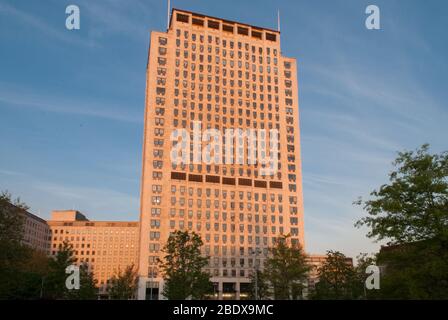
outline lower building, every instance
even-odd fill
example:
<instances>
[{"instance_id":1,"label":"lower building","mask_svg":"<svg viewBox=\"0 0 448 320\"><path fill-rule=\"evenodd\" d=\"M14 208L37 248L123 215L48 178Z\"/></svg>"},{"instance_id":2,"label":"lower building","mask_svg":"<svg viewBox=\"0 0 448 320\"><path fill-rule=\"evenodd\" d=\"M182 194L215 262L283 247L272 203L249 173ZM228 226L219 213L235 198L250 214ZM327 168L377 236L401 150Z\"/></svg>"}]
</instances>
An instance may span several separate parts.
<instances>
[{"instance_id":1,"label":"lower building","mask_svg":"<svg viewBox=\"0 0 448 320\"><path fill-rule=\"evenodd\" d=\"M311 267L311 269L308 274L307 285L306 289L304 293L304 297L307 298L310 293L315 289L315 285L319 282L319 268L326 262L327 256L328 255L316 254L311 254L307 255L307 262ZM353 258L347 256L346 260L346 264L352 266L353 266Z\"/></svg>"},{"instance_id":2,"label":"lower building","mask_svg":"<svg viewBox=\"0 0 448 320\"><path fill-rule=\"evenodd\" d=\"M11 212L17 212L23 219L23 226L22 243L34 249L47 254L49 253L51 234L49 226L45 220L27 211L12 204L9 204Z\"/></svg>"},{"instance_id":3,"label":"lower building","mask_svg":"<svg viewBox=\"0 0 448 320\"><path fill-rule=\"evenodd\" d=\"M77 211L73 210L65 211L53 211L51 220L47 222L51 232L51 241L50 256L55 256L65 240L73 244L74 256L78 264L87 263L97 282L99 290L100 297L107 297L107 287L111 278L120 271L124 271L127 267L133 265L136 269L138 265L139 222L107 221L89 221L84 215Z\"/></svg>"},{"instance_id":4,"label":"lower building","mask_svg":"<svg viewBox=\"0 0 448 320\"><path fill-rule=\"evenodd\" d=\"M24 234L23 243L37 250L48 254L50 246L49 241L51 237L51 233L46 221L26 211L24 214L25 219L24 224Z\"/></svg>"},{"instance_id":5,"label":"lower building","mask_svg":"<svg viewBox=\"0 0 448 320\"><path fill-rule=\"evenodd\" d=\"M72 210L53 211L51 219L47 221L31 213L9 203L9 211L23 216L23 226L22 243L51 257L55 257L65 241L69 242L73 247L75 260L78 265L86 263L96 279L100 297L107 297L107 288L111 278L120 271L124 271L127 267L133 265L136 271L138 267L139 239L139 222L133 221L91 221L84 215L78 211Z\"/></svg>"}]
</instances>

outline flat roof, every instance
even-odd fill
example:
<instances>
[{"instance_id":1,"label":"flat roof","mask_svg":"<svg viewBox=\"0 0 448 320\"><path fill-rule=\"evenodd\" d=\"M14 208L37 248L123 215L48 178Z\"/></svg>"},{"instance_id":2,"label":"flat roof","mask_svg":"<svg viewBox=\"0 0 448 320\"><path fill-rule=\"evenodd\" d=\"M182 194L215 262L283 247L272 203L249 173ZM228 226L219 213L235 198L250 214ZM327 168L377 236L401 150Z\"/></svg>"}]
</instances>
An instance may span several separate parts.
<instances>
[{"instance_id":1,"label":"flat roof","mask_svg":"<svg viewBox=\"0 0 448 320\"><path fill-rule=\"evenodd\" d=\"M42 223L46 224L47 221L44 219L28 211L24 210L23 210L28 217L41 222Z\"/></svg>"},{"instance_id":2,"label":"flat roof","mask_svg":"<svg viewBox=\"0 0 448 320\"><path fill-rule=\"evenodd\" d=\"M232 24L236 24L245 26L260 30L265 30L279 34L280 34L280 31L269 28L261 27L240 22L216 17L199 13L181 9L175 8L173 7L171 11L169 27L171 24L173 18L173 14L175 11L180 12L182 12L194 15L195 17L208 18L219 20L225 23Z\"/></svg>"},{"instance_id":3,"label":"flat roof","mask_svg":"<svg viewBox=\"0 0 448 320\"><path fill-rule=\"evenodd\" d=\"M47 225L54 226L84 226L88 227L93 226L124 226L135 227L139 225L139 221L78 221L66 221L50 220L46 222L49 224Z\"/></svg>"}]
</instances>

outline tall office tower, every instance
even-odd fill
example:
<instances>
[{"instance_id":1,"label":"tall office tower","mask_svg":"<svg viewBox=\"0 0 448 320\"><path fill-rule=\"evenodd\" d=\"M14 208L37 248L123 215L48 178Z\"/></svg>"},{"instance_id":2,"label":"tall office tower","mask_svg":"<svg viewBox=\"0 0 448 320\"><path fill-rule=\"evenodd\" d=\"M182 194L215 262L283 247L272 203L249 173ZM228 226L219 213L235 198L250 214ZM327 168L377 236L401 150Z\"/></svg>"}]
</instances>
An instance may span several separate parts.
<instances>
[{"instance_id":1,"label":"tall office tower","mask_svg":"<svg viewBox=\"0 0 448 320\"><path fill-rule=\"evenodd\" d=\"M302 188L296 60L281 55L280 35L277 31L181 10L172 9L168 32L151 32L147 69L146 102L142 173L139 272L139 299L162 299L163 282L156 260L162 256L161 251L171 232L178 230L189 230L200 234L204 243L203 254L210 257L207 269L215 285L215 297L221 299L243 299L247 297L249 276L265 259L269 249L280 234L290 234L292 242L304 245Z\"/></svg>"}]
</instances>

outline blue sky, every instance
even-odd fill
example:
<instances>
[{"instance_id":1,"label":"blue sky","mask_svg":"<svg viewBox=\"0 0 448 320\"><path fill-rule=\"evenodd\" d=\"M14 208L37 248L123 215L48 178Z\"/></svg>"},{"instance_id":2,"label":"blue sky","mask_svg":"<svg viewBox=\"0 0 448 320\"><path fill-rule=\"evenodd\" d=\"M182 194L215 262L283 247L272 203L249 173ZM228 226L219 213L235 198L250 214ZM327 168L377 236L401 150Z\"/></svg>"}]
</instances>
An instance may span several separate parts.
<instances>
[{"instance_id":1,"label":"blue sky","mask_svg":"<svg viewBox=\"0 0 448 320\"><path fill-rule=\"evenodd\" d=\"M352 202L385 182L397 150L412 149L428 141L435 153L447 149L448 97L448 36L447 2L442 0L422 1L408 0L248 1L172 0L175 7L276 29L276 12L281 9L282 54L298 58L305 209L305 231L307 251L318 253L334 248L355 257L359 252L373 252L379 246L365 237L366 230L354 229L353 223L365 214L361 209L353 206ZM136 0L74 0L16 1L0 0L0 190L7 189L30 205L32 211L48 219L51 210L76 208L92 219L138 220L145 79L145 70L150 30L164 30L166 26L166 1ZM81 31L65 30L65 7L70 4L78 4L81 11ZM378 5L381 11L381 30L370 31L365 28L365 7L370 4Z\"/></svg>"}]
</instances>

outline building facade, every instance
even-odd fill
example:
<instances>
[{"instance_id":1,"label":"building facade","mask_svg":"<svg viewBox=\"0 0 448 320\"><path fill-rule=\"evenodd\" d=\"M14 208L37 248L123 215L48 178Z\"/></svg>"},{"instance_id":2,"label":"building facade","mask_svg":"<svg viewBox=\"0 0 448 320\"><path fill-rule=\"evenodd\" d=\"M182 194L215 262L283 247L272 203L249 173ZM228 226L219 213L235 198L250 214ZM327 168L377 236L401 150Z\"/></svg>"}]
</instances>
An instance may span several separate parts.
<instances>
[{"instance_id":1,"label":"building facade","mask_svg":"<svg viewBox=\"0 0 448 320\"><path fill-rule=\"evenodd\" d=\"M67 241L73 245L74 255L77 264L87 263L97 282L100 296L107 297L107 286L110 279L120 271L124 271L128 266L133 265L137 269L138 261L139 222L107 221L89 221L84 215L77 211L73 210L67 210L65 211L53 211L51 220L47 222L51 232L50 250L49 252L50 256L54 257L62 246L64 241Z\"/></svg>"},{"instance_id":2,"label":"building facade","mask_svg":"<svg viewBox=\"0 0 448 320\"><path fill-rule=\"evenodd\" d=\"M307 298L315 289L316 285L319 281L319 269L323 266L327 259L327 255L319 254L308 254L306 261L311 268L308 274L307 281L307 285L304 293L304 297ZM349 257L346 257L345 262L347 265L353 267L353 258Z\"/></svg>"},{"instance_id":3,"label":"building facade","mask_svg":"<svg viewBox=\"0 0 448 320\"><path fill-rule=\"evenodd\" d=\"M45 220L25 210L16 207L15 209L22 216L23 220L23 230L22 243L34 249L46 254L49 254L50 247L51 233L49 226Z\"/></svg>"},{"instance_id":4,"label":"building facade","mask_svg":"<svg viewBox=\"0 0 448 320\"><path fill-rule=\"evenodd\" d=\"M298 101L297 66L295 59L281 56L280 31L248 25L173 8L168 30L164 32L151 32L147 69L146 100L141 191L139 275L139 299L160 299L163 285L162 276L157 268L157 261L170 233L176 230L189 230L200 234L204 243L203 254L210 257L207 268L215 285L215 297L221 299L242 299L247 296L249 277L257 265L262 264L275 239L282 234L290 234L292 242L304 245L303 204Z\"/></svg>"}]
</instances>

